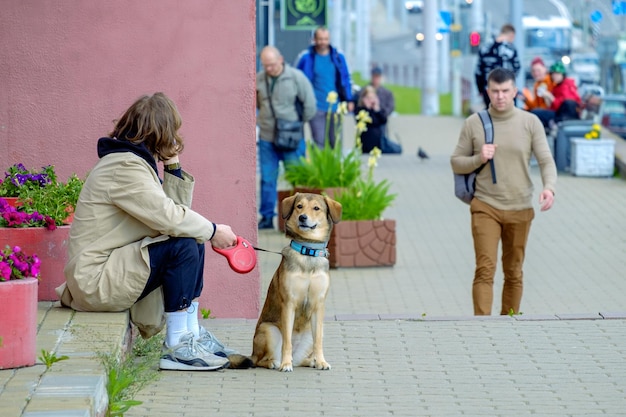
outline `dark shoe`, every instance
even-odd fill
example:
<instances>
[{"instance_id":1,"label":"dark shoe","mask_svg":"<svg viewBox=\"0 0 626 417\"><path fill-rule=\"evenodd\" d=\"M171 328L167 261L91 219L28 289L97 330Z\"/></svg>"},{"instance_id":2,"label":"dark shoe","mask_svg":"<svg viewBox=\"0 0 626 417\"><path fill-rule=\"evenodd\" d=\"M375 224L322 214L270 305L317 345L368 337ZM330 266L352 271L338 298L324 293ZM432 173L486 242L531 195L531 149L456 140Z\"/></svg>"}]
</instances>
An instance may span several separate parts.
<instances>
[{"instance_id":1,"label":"dark shoe","mask_svg":"<svg viewBox=\"0 0 626 417\"><path fill-rule=\"evenodd\" d=\"M259 221L258 225L258 229L273 229L273 218L271 217L264 217Z\"/></svg>"}]
</instances>

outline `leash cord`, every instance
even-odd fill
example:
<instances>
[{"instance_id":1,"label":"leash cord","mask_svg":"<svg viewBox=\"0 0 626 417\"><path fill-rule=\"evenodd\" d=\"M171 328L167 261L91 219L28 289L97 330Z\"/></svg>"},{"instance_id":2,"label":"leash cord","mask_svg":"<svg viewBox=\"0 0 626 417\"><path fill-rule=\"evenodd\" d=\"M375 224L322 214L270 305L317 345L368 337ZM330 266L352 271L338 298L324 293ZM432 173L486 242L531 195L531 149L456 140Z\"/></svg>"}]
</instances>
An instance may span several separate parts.
<instances>
[{"instance_id":1,"label":"leash cord","mask_svg":"<svg viewBox=\"0 0 626 417\"><path fill-rule=\"evenodd\" d=\"M253 246L252 247L254 250L266 252L271 253L282 255L282 253L280 252L272 251L261 248L260 248Z\"/></svg>"}]
</instances>

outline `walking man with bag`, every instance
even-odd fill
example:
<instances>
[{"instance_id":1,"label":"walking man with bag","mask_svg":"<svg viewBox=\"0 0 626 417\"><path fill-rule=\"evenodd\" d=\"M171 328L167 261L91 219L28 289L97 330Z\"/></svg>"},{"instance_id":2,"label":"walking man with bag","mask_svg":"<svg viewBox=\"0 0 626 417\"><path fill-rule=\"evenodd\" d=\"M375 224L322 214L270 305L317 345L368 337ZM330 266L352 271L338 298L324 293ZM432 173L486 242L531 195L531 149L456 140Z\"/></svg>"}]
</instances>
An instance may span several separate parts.
<instances>
[{"instance_id":1,"label":"walking man with bag","mask_svg":"<svg viewBox=\"0 0 626 417\"><path fill-rule=\"evenodd\" d=\"M533 185L530 179L529 164L533 153L539 165L543 186L538 199L541 211L549 210L553 204L557 176L555 163L552 157L541 122L535 115L515 107L514 102L517 92L514 73L509 69L497 68L489 73L487 81L487 91L491 103L488 110L493 124L493 144L485 144L485 130L478 114L471 115L464 122L457 145L451 157L452 170L456 174L468 174L489 161L493 161L493 169L482 169L476 177L474 198L470 202L471 225L476 261L472 294L475 315L491 315L493 300L493 284L498 256L498 245L502 242L502 259L504 279L500 314L519 313L523 289L523 264L526 246L534 211L532 202L533 196ZM497 180L493 177L497 172Z\"/></svg>"},{"instance_id":2,"label":"walking man with bag","mask_svg":"<svg viewBox=\"0 0 626 417\"><path fill-rule=\"evenodd\" d=\"M306 148L302 126L314 116L316 109L315 97L311 83L302 72L284 63L284 59L278 49L272 46L267 46L261 51L260 58L264 69L257 74L256 83L259 135L258 145L261 180L261 196L259 229L272 229L277 197L277 185L279 164L281 160L284 164L297 163L300 157L304 156ZM278 127L284 129L279 132Z\"/></svg>"}]
</instances>

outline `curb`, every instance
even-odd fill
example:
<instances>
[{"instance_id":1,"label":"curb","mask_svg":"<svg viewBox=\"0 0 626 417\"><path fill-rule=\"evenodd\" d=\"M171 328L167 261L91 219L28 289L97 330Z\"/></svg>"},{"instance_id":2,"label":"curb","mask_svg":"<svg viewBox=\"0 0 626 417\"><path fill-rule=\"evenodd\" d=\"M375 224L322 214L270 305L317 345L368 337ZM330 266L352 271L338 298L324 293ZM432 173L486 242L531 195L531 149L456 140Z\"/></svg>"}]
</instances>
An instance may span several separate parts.
<instances>
[{"instance_id":1,"label":"curb","mask_svg":"<svg viewBox=\"0 0 626 417\"><path fill-rule=\"evenodd\" d=\"M37 337L38 352L44 349L53 351L59 357L66 355L69 359L55 363L48 369L38 362L37 368L41 371L39 379L35 383L23 411L22 417L102 417L106 415L108 404L107 386L108 378L96 352L116 352L119 357L126 354L131 345L130 321L128 312L112 313L97 313L75 312L69 309L58 307L58 303L39 303L39 311L44 310ZM50 338L51 334L56 334L56 339ZM54 345L52 349L48 347L52 341ZM17 374L24 370L18 369Z\"/></svg>"}]
</instances>

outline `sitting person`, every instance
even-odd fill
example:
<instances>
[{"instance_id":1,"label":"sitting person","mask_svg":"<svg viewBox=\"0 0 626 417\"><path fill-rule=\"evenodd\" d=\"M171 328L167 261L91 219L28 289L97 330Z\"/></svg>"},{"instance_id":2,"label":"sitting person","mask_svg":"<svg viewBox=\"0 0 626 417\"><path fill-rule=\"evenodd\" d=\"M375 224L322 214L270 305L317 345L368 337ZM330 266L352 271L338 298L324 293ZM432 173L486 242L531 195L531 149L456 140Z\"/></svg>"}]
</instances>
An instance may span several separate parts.
<instances>
[{"instance_id":1,"label":"sitting person","mask_svg":"<svg viewBox=\"0 0 626 417\"><path fill-rule=\"evenodd\" d=\"M565 68L562 62L558 61L550 67L550 76L554 85L552 91L546 91L544 94L544 99L549 106L549 109L538 109L533 111L540 119L546 129L550 128L550 124L566 120L579 119L578 109L582 104L576 85L573 79L567 78Z\"/></svg>"},{"instance_id":2,"label":"sitting person","mask_svg":"<svg viewBox=\"0 0 626 417\"><path fill-rule=\"evenodd\" d=\"M523 88L522 100L524 101L526 110L531 111L537 109L548 109L549 105L545 101L544 96L546 91L550 92L553 88L553 82L546 66L540 57L535 57L531 63L531 74L534 80L533 90L532 92L527 88Z\"/></svg>"},{"instance_id":3,"label":"sitting person","mask_svg":"<svg viewBox=\"0 0 626 417\"><path fill-rule=\"evenodd\" d=\"M371 118L371 122L367 124L367 130L361 134L362 152L369 153L375 147L382 149L382 142L385 130L385 126L387 122L387 117L381 108L376 90L373 86L369 85L362 89L355 111L356 116L363 110L367 112Z\"/></svg>"},{"instance_id":4,"label":"sitting person","mask_svg":"<svg viewBox=\"0 0 626 417\"><path fill-rule=\"evenodd\" d=\"M87 177L77 202L68 245L68 261L64 270L66 282L56 290L63 305L79 311L119 312L129 309L131 319L145 339L159 333L166 323L166 333L160 365L160 369L209 371L226 367L229 363L228 356L236 352L227 348L198 323L199 306L197 300L203 288L205 241L217 248L225 248L235 245L237 238L229 226L212 222L190 208L194 182L193 177L181 169L179 156L185 145L178 132L181 126L181 118L173 102L161 92L138 99L120 118L109 135L98 140L97 149L99 160ZM163 164L164 176L159 179L158 162Z\"/></svg>"}]
</instances>

